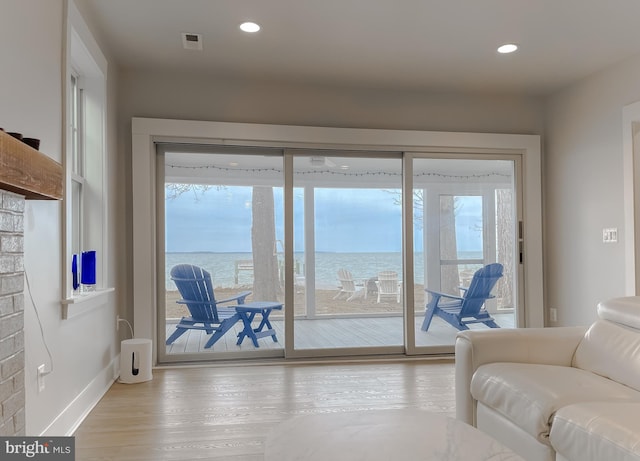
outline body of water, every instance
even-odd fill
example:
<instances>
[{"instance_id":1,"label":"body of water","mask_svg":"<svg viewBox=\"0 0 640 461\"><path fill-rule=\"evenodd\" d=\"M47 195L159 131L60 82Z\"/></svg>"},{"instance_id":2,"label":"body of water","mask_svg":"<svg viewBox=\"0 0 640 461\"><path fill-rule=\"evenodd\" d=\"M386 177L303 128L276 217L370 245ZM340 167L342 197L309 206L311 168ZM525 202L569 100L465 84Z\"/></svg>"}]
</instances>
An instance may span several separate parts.
<instances>
[{"instance_id":1,"label":"body of water","mask_svg":"<svg viewBox=\"0 0 640 461\"><path fill-rule=\"evenodd\" d=\"M374 277L381 271L396 271L402 280L402 256L400 252L378 252L374 253L315 253L315 267L316 287L329 289L337 286L337 271L342 268L349 270L355 279L362 279ZM235 287L235 273L236 261L252 260L252 253L166 253L166 290L176 290L175 286L169 276L171 268L176 265L185 263L202 267L212 274L214 287ZM424 269L422 253L418 253L414 256L415 262L415 280L424 280ZM251 271L238 271L238 285L252 285L253 280ZM295 255L296 266L299 270L299 275L304 275L304 255L300 253ZM466 259L481 258L482 252L460 252L460 259ZM283 256L278 254L279 261L282 262Z\"/></svg>"}]
</instances>

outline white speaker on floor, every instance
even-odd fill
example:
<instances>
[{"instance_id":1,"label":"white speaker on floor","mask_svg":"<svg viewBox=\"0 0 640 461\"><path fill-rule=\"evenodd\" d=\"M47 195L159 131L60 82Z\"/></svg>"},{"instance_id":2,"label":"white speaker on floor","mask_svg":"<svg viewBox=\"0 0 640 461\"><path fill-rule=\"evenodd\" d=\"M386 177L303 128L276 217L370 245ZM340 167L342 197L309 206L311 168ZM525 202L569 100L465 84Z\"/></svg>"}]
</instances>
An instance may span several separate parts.
<instances>
[{"instance_id":1,"label":"white speaker on floor","mask_svg":"<svg viewBox=\"0 0 640 461\"><path fill-rule=\"evenodd\" d=\"M120 366L120 375L119 382L128 384L145 382L152 379L152 341L149 339L129 339L121 341Z\"/></svg>"}]
</instances>

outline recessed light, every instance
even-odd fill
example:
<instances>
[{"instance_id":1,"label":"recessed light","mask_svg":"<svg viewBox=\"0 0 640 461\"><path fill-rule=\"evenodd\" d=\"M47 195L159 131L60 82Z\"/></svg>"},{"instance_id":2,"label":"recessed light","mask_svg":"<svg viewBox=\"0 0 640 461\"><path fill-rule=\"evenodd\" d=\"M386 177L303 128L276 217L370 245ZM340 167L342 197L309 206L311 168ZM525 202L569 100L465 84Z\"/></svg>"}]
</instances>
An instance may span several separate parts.
<instances>
[{"instance_id":1,"label":"recessed light","mask_svg":"<svg viewBox=\"0 0 640 461\"><path fill-rule=\"evenodd\" d=\"M506 54L515 52L518 48L518 46L514 44L504 44L497 49L498 52L502 54Z\"/></svg>"},{"instance_id":2,"label":"recessed light","mask_svg":"<svg viewBox=\"0 0 640 461\"><path fill-rule=\"evenodd\" d=\"M237 162L231 162L230 161L229 166L234 167L240 166L239 165L239 163Z\"/></svg>"},{"instance_id":3,"label":"recessed light","mask_svg":"<svg viewBox=\"0 0 640 461\"><path fill-rule=\"evenodd\" d=\"M240 25L240 29L245 32L250 33L254 33L259 31L260 30L260 26L256 23L252 22L245 22Z\"/></svg>"}]
</instances>

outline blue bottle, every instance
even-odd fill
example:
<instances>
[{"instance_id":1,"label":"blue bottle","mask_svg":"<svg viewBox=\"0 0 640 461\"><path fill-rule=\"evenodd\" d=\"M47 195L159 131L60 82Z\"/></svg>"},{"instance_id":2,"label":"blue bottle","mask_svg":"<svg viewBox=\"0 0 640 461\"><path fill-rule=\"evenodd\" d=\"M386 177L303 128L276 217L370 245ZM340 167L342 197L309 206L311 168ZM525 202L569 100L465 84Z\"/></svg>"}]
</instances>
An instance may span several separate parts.
<instances>
[{"instance_id":1,"label":"blue bottle","mask_svg":"<svg viewBox=\"0 0 640 461\"><path fill-rule=\"evenodd\" d=\"M96 283L96 253L95 249L90 251L82 252L81 259L81 282L83 286L83 291L94 291Z\"/></svg>"},{"instance_id":2,"label":"blue bottle","mask_svg":"<svg viewBox=\"0 0 640 461\"><path fill-rule=\"evenodd\" d=\"M78 271L78 267L77 254L73 254L72 257L72 283L73 291L75 292L79 288Z\"/></svg>"}]
</instances>

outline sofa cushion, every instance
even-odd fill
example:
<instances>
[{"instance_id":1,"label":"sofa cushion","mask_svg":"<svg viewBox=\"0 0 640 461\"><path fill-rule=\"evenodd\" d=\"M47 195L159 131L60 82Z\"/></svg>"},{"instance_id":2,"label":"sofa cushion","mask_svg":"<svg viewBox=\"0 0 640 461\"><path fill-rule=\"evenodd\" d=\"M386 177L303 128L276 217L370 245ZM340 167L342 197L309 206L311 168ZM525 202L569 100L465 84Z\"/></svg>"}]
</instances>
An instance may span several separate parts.
<instances>
[{"instance_id":1,"label":"sofa cushion","mask_svg":"<svg viewBox=\"0 0 640 461\"><path fill-rule=\"evenodd\" d=\"M640 391L640 332L634 328L607 320L598 320L590 327L577 348L573 360L573 366L595 373L626 385Z\"/></svg>"},{"instance_id":2,"label":"sofa cushion","mask_svg":"<svg viewBox=\"0 0 640 461\"><path fill-rule=\"evenodd\" d=\"M549 365L514 363L492 363L480 366L473 375L471 386L471 393L474 399L495 410L543 443L549 444L548 438L552 419L558 409L573 403L595 401L613 401L640 402L640 393L626 386L593 373L578 368Z\"/></svg>"},{"instance_id":3,"label":"sofa cushion","mask_svg":"<svg viewBox=\"0 0 640 461\"><path fill-rule=\"evenodd\" d=\"M569 460L639 461L640 459L640 404L601 402L591 402L571 405L558 410L552 424L550 440L556 452Z\"/></svg>"}]
</instances>

